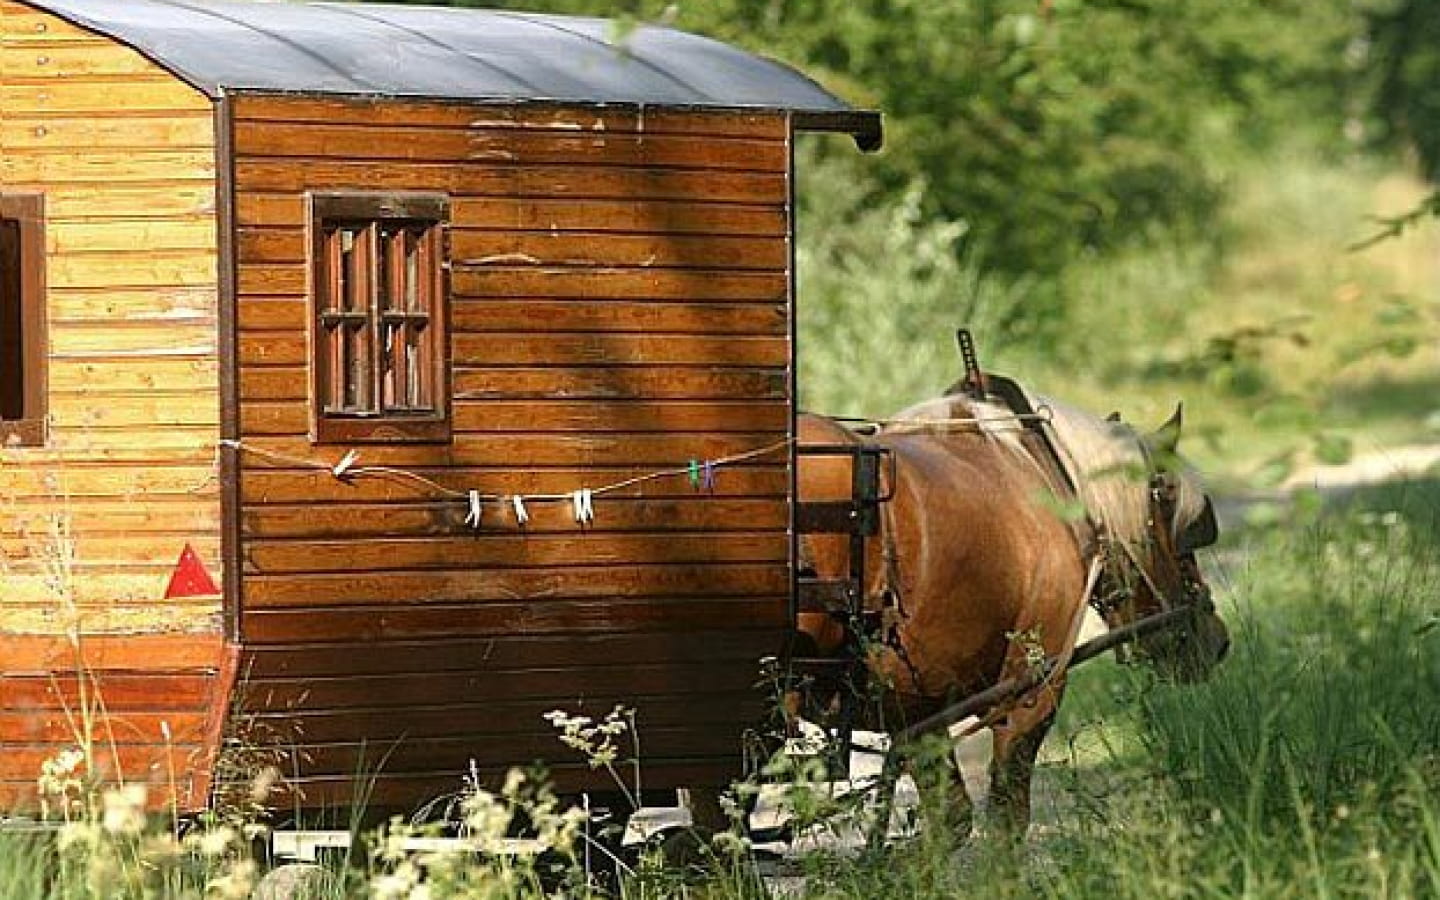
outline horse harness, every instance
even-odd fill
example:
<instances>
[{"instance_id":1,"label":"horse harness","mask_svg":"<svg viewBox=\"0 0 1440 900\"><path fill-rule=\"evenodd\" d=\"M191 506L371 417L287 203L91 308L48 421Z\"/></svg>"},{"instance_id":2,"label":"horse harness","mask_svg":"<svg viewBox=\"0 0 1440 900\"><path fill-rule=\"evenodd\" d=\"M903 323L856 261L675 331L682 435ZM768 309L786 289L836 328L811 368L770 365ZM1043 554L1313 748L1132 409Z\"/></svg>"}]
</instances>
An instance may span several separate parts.
<instances>
[{"instance_id":1,"label":"horse harness","mask_svg":"<svg viewBox=\"0 0 1440 900\"><path fill-rule=\"evenodd\" d=\"M1127 576L1114 574L1118 569L1133 572L1168 609L1172 606L1170 597L1129 544L1112 536L1107 526L1088 511L1068 522L1081 557L1087 561L1086 603L1111 627L1117 615L1134 596ZM1177 511L1179 487L1173 475L1161 464L1143 440L1139 442L1147 470L1147 527L1153 540L1167 548L1181 561L1183 580L1178 606L1200 606L1204 592L1193 559L1194 551L1214 543L1218 534L1213 507L1207 497L1201 514L1176 540L1169 532ZM883 502L880 509L881 577L876 591L864 591L858 621L843 622L847 629L859 628L859 643L877 644L893 652L918 683L919 677L900 636L900 627L907 618L893 506ZM1080 498L1076 477L1060 453L1047 416L1037 414L1023 391L1014 381L986 373L983 381L990 399L999 399L1024 426L1021 443L1042 473L1061 505L1075 504ZM1127 644L1116 649L1121 661L1128 661Z\"/></svg>"},{"instance_id":2,"label":"horse harness","mask_svg":"<svg viewBox=\"0 0 1440 900\"><path fill-rule=\"evenodd\" d=\"M847 630L858 629L858 645L878 645L892 651L909 672L918 689L920 677L908 654L900 634L902 623L907 620L893 505L880 503L881 578L877 590L863 593L858 621L843 621ZM1046 416L1037 413L1020 387L1009 379L986 373L984 383L990 399L999 399L1023 426L1021 443L1062 505L1078 501L1078 489L1057 448ZM1069 522L1071 532L1082 558L1093 561L1103 545L1102 528L1087 513ZM1097 593L1087 588L1087 598L1094 607ZM892 493L896 488L892 483L885 492Z\"/></svg>"}]
</instances>

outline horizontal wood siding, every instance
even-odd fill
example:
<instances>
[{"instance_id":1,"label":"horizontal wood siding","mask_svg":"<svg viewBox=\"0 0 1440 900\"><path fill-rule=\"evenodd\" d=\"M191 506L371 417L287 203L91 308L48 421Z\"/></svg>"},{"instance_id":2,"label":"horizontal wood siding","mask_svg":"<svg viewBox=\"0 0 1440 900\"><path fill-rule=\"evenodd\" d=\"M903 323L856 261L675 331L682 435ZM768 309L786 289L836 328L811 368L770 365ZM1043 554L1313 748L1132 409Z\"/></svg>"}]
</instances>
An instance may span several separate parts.
<instances>
[{"instance_id":1,"label":"horizontal wood siding","mask_svg":"<svg viewBox=\"0 0 1440 900\"><path fill-rule=\"evenodd\" d=\"M199 810L207 801L212 755L230 685L222 675L225 650L218 635L167 633L83 636L78 640L56 635L0 633L0 812L33 811L38 808L37 777L43 764L71 746L90 750L79 774L104 781L146 785L151 807Z\"/></svg>"},{"instance_id":2,"label":"horizontal wood siding","mask_svg":"<svg viewBox=\"0 0 1440 900\"><path fill-rule=\"evenodd\" d=\"M221 575L216 447L219 419L216 337L217 270L214 119L209 101L137 53L12 0L0 0L0 191L43 194L48 342L48 445L0 450L0 812L15 807L34 812L40 762L79 742L95 749L94 774L150 783L152 804L192 806L205 802L207 713L224 706L216 676L221 664L219 596L164 601L167 584L185 545L191 545L217 582ZM94 713L88 738L80 723ZM79 634L79 651L63 634Z\"/></svg>"},{"instance_id":3,"label":"horizontal wood siding","mask_svg":"<svg viewBox=\"0 0 1440 900\"><path fill-rule=\"evenodd\" d=\"M738 770L742 732L761 718L765 697L754 689L760 657L777 653L788 625L790 362L788 123L783 116L503 107L241 96L234 101L241 430L242 632L246 648L244 701L257 733L272 734L308 803L343 802L354 771L380 767L374 802L402 806L454 788L472 757L488 775L544 757L569 787L603 782L560 743L540 714L558 707L602 716L618 701L637 709L648 785L722 780ZM450 196L454 440L449 445L359 446L361 464L393 470L341 482L328 472L348 448L309 444L305 191L346 189L442 191ZM493 504L478 534L465 525L466 504L444 492L565 493L769 446L777 451L721 469L713 491L697 491L684 476L653 480L595 499L596 522L582 530L565 504L531 502L527 527Z\"/></svg>"},{"instance_id":4,"label":"horizontal wood siding","mask_svg":"<svg viewBox=\"0 0 1440 900\"><path fill-rule=\"evenodd\" d=\"M185 545L191 543L214 578L221 577L215 456L219 405L216 360L216 289L215 148L212 106L207 99L134 51L11 0L0 0L0 190L44 194L49 365L49 440L46 449L4 451L0 469L0 576L0 630L69 625L57 611L66 604L83 629L110 630L144 625L143 607L150 603L152 628L212 630L218 621L218 598L198 604L161 604L167 581Z\"/></svg>"}]
</instances>

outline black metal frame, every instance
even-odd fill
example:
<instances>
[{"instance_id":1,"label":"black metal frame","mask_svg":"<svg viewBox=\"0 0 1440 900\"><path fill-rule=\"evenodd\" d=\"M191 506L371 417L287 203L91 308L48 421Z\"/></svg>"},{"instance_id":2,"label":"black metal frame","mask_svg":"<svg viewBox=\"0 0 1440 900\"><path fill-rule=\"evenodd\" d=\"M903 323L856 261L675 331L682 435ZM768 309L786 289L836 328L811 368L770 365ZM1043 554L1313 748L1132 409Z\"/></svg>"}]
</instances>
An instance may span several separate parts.
<instances>
[{"instance_id":1,"label":"black metal frame","mask_svg":"<svg viewBox=\"0 0 1440 900\"><path fill-rule=\"evenodd\" d=\"M794 529L797 534L848 534L848 564L845 578L829 580L796 576L797 611L804 612L825 612L845 626L845 643L840 656L825 657L790 656L786 662L787 687L809 681L834 690L840 701L839 720L829 743L829 768L836 777L847 777L852 738L861 701L868 695L869 684L865 645L878 636L879 614L865 609L866 569L866 540L881 534L880 505L891 499L894 483L894 455L885 447L860 443L798 445L796 457L849 457L852 489L848 501L795 501Z\"/></svg>"}]
</instances>

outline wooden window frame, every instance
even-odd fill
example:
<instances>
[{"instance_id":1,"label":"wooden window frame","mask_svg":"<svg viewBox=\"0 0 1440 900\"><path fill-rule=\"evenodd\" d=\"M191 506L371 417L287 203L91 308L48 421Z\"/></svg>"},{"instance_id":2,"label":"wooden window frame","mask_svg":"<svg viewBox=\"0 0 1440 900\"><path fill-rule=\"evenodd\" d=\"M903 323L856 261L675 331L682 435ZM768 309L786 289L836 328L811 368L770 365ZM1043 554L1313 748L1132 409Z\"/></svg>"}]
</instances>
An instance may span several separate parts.
<instances>
[{"instance_id":1,"label":"wooden window frame","mask_svg":"<svg viewBox=\"0 0 1440 900\"><path fill-rule=\"evenodd\" d=\"M311 408L311 440L316 443L392 442L443 443L451 440L449 318L450 312L447 235L450 199L442 193L311 193L307 195L311 256L309 269ZM358 377L336 379L335 372L347 370ZM337 284L343 296L333 297Z\"/></svg>"},{"instance_id":2,"label":"wooden window frame","mask_svg":"<svg viewBox=\"0 0 1440 900\"><path fill-rule=\"evenodd\" d=\"M45 309L46 280L45 271L46 255L43 194L0 193L0 221L14 223L18 231L20 264L18 280L21 354L23 385L20 416L0 419L0 447L43 447L47 438L48 348Z\"/></svg>"}]
</instances>

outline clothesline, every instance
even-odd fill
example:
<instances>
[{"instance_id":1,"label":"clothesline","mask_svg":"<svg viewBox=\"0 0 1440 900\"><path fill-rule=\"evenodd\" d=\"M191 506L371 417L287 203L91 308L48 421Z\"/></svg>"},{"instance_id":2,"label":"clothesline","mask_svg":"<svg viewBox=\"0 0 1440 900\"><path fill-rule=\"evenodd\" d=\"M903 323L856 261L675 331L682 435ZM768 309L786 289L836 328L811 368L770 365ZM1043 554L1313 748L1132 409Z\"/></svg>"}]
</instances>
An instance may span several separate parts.
<instances>
[{"instance_id":1,"label":"clothesline","mask_svg":"<svg viewBox=\"0 0 1440 900\"><path fill-rule=\"evenodd\" d=\"M527 504L557 502L570 504L575 521L582 525L594 522L594 498L662 479L685 477L695 490L714 491L718 469L760 458L788 448L797 441L788 437L753 449L712 459L691 459L683 466L668 467L594 487L580 487L572 491L503 494L453 488L420 474L399 467L383 465L360 465L361 450L348 449L334 465L314 459L274 451L230 439L220 440L220 446L292 467L324 471L343 482L366 477L393 478L411 482L446 498L464 501L468 507L465 524L477 531L482 527L486 505L499 504L502 510L510 509L518 525L525 525L530 517ZM1004 416L935 419L881 420L836 418L842 422L863 422L884 427L978 425L1000 420L1013 421L1049 418L1035 413Z\"/></svg>"},{"instance_id":2,"label":"clothesline","mask_svg":"<svg viewBox=\"0 0 1440 900\"><path fill-rule=\"evenodd\" d=\"M518 524L525 525L529 519L527 503L570 502L575 520L584 525L594 520L593 498L661 479L685 477L696 490L714 490L717 469L763 457L789 447L793 442L793 438L786 438L754 449L713 459L692 459L682 467L670 467L594 487L582 487L573 491L502 494L452 488L420 474L399 467L380 465L359 465L361 451L351 448L334 464L257 447L237 440L221 440L221 446L292 467L326 471L341 482L364 477L390 477L412 482L447 498L466 501L468 505L466 524L478 530L482 525L485 504L498 504L511 509Z\"/></svg>"}]
</instances>

